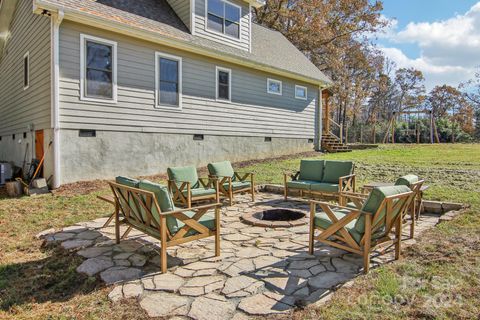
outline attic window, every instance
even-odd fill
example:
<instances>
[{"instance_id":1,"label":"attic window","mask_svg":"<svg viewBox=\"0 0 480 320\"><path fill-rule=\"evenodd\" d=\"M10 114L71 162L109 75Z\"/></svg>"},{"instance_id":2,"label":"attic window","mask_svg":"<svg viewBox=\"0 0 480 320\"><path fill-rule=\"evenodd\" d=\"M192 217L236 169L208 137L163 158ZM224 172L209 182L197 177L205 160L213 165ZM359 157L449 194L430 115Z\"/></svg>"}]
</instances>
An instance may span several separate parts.
<instances>
[{"instance_id":1,"label":"attic window","mask_svg":"<svg viewBox=\"0 0 480 320\"><path fill-rule=\"evenodd\" d=\"M213 31L221 33L236 38L240 38L240 24L241 8L238 6L223 0L208 0L207 3L207 28Z\"/></svg>"}]
</instances>

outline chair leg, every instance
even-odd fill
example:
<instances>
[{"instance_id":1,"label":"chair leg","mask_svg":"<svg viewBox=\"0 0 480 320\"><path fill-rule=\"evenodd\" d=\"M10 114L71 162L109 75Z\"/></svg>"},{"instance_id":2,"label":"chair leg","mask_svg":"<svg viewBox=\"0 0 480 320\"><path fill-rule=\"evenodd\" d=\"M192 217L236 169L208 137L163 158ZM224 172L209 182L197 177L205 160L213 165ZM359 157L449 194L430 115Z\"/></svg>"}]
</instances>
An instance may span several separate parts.
<instances>
[{"instance_id":1,"label":"chair leg","mask_svg":"<svg viewBox=\"0 0 480 320\"><path fill-rule=\"evenodd\" d=\"M109 227L108 226L115 217L116 212L113 212L102 227L103 228Z\"/></svg>"},{"instance_id":2,"label":"chair leg","mask_svg":"<svg viewBox=\"0 0 480 320\"><path fill-rule=\"evenodd\" d=\"M395 243L395 260L397 260L401 259L401 246L402 226L402 219L398 217L395 229L396 236Z\"/></svg>"},{"instance_id":3,"label":"chair leg","mask_svg":"<svg viewBox=\"0 0 480 320\"><path fill-rule=\"evenodd\" d=\"M252 202L256 201L255 200L255 190L254 181L254 177L252 174L251 181L251 190Z\"/></svg>"},{"instance_id":4,"label":"chair leg","mask_svg":"<svg viewBox=\"0 0 480 320\"><path fill-rule=\"evenodd\" d=\"M160 257L161 272L166 274L167 270L167 251L166 230L166 217L161 215L160 220L161 218L160 225L160 236L161 240Z\"/></svg>"},{"instance_id":5,"label":"chair leg","mask_svg":"<svg viewBox=\"0 0 480 320\"><path fill-rule=\"evenodd\" d=\"M285 174L284 177L284 200L287 201L288 201L288 193L287 178Z\"/></svg>"},{"instance_id":6,"label":"chair leg","mask_svg":"<svg viewBox=\"0 0 480 320\"><path fill-rule=\"evenodd\" d=\"M229 193L229 205L232 206L233 206L233 192L232 188L230 188Z\"/></svg>"},{"instance_id":7,"label":"chair leg","mask_svg":"<svg viewBox=\"0 0 480 320\"><path fill-rule=\"evenodd\" d=\"M215 210L215 221L216 226L215 241L215 256L220 256L220 208L216 207Z\"/></svg>"},{"instance_id":8,"label":"chair leg","mask_svg":"<svg viewBox=\"0 0 480 320\"><path fill-rule=\"evenodd\" d=\"M314 231L315 233L314 218L316 209L316 205L313 203L311 203L310 206L310 213L309 240L309 254L312 255L313 255L314 247Z\"/></svg>"},{"instance_id":9,"label":"chair leg","mask_svg":"<svg viewBox=\"0 0 480 320\"><path fill-rule=\"evenodd\" d=\"M120 242L120 226L119 215L119 211L116 205L115 214L115 232L116 244L119 244Z\"/></svg>"},{"instance_id":10,"label":"chair leg","mask_svg":"<svg viewBox=\"0 0 480 320\"><path fill-rule=\"evenodd\" d=\"M414 237L415 228L416 218L416 206L414 203L411 211L410 209L411 226L410 224L410 239L413 239Z\"/></svg>"},{"instance_id":11,"label":"chair leg","mask_svg":"<svg viewBox=\"0 0 480 320\"><path fill-rule=\"evenodd\" d=\"M363 271L365 274L369 272L370 264L370 259L371 239L371 222L372 218L369 214L365 215L365 229L364 240L363 251L364 269Z\"/></svg>"}]
</instances>

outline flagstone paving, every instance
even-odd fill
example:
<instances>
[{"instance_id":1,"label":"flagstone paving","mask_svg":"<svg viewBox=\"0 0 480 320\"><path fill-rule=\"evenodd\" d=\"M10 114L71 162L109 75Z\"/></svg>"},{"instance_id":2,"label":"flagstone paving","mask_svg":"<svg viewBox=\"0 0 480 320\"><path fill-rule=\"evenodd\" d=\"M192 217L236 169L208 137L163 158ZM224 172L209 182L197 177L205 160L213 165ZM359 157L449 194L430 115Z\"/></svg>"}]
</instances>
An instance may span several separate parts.
<instances>
[{"instance_id":1,"label":"flagstone paving","mask_svg":"<svg viewBox=\"0 0 480 320\"><path fill-rule=\"evenodd\" d=\"M362 257L324 245L317 246L313 255L307 253L308 225L274 229L247 225L241 222L240 218L244 213L260 211L273 208L291 208L308 213L308 202L292 200L285 203L280 195L260 192L255 203L249 203L249 196L238 196L236 205L222 208L221 257L214 257L214 238L203 239L168 249L168 273L160 275L159 241L134 230L119 244L114 244L114 226L102 228L106 218L82 223L66 228L59 232L46 231L41 234L48 243L57 243L67 250L75 251L86 260L77 268L78 272L100 277L106 284L114 284L108 299L115 303L125 298L136 298L143 309L152 317L179 316L183 318L202 319L247 319L254 316L288 314L296 307L323 301L333 290L355 278L362 269ZM437 223L439 217L423 215L416 229L417 234ZM373 266L392 260L392 254L388 253L375 257L372 261Z\"/></svg>"}]
</instances>

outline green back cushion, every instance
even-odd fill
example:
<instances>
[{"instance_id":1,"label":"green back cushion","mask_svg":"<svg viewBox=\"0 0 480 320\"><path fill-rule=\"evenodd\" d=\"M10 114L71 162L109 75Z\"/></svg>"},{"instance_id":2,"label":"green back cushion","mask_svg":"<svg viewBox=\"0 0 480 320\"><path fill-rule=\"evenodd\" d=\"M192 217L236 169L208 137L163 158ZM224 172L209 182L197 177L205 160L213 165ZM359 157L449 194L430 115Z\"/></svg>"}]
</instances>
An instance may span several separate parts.
<instances>
[{"instance_id":1,"label":"green back cushion","mask_svg":"<svg viewBox=\"0 0 480 320\"><path fill-rule=\"evenodd\" d=\"M117 184L121 184L126 186L134 188L138 188L139 184L139 180L138 180L131 178L122 176L118 176L115 180Z\"/></svg>"},{"instance_id":2,"label":"green back cushion","mask_svg":"<svg viewBox=\"0 0 480 320\"><path fill-rule=\"evenodd\" d=\"M364 204L361 210L367 212L371 213L373 215L375 214L385 198L391 196L407 192L410 192L410 188L406 186L388 186L386 187L378 187L373 189ZM364 233L365 229L365 215L360 215L355 224L355 229L359 232ZM380 220L384 218L386 211L386 207L378 217L376 221L372 221L372 225L376 224Z\"/></svg>"},{"instance_id":3,"label":"green back cushion","mask_svg":"<svg viewBox=\"0 0 480 320\"><path fill-rule=\"evenodd\" d=\"M176 182L190 182L191 186L193 187L197 187L198 185L198 176L196 168L192 166L188 166L184 167L171 167L167 169L167 173L170 181L171 180L172 180Z\"/></svg>"},{"instance_id":4,"label":"green back cushion","mask_svg":"<svg viewBox=\"0 0 480 320\"><path fill-rule=\"evenodd\" d=\"M211 175L221 177L233 177L234 175L234 170L230 162L228 161L222 161L224 162L220 162L210 163L208 165L208 170L210 174Z\"/></svg>"},{"instance_id":5,"label":"green back cushion","mask_svg":"<svg viewBox=\"0 0 480 320\"><path fill-rule=\"evenodd\" d=\"M139 186L139 188L143 190L149 191L154 193L158 203L162 212L166 212L176 210L171 196L166 186L156 183L145 180L141 180ZM178 227L178 221L173 217L167 216L166 222L168 230L176 230ZM152 213L157 223L161 223L160 222L159 214L155 208L153 208Z\"/></svg>"},{"instance_id":6,"label":"green back cushion","mask_svg":"<svg viewBox=\"0 0 480 320\"><path fill-rule=\"evenodd\" d=\"M339 184L339 178L345 176L352 174L354 165L352 161L338 161L326 160L325 162L323 179L322 182L333 183Z\"/></svg>"},{"instance_id":7,"label":"green back cushion","mask_svg":"<svg viewBox=\"0 0 480 320\"><path fill-rule=\"evenodd\" d=\"M300 167L300 171L299 180L322 181L323 176L324 172L324 165L325 161L323 160L301 160Z\"/></svg>"},{"instance_id":8,"label":"green back cushion","mask_svg":"<svg viewBox=\"0 0 480 320\"><path fill-rule=\"evenodd\" d=\"M418 182L419 180L418 176L411 174L407 175L406 175L399 178L397 180L395 183L395 185L402 185L406 186L411 187L412 184Z\"/></svg>"}]
</instances>

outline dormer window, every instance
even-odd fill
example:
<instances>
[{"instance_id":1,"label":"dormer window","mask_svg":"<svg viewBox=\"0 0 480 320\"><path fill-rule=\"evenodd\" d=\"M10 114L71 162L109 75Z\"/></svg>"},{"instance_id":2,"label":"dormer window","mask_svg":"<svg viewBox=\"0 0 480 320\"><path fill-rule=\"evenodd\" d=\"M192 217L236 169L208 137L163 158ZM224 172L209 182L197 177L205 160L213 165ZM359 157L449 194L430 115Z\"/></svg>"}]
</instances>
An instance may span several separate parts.
<instances>
[{"instance_id":1,"label":"dormer window","mask_svg":"<svg viewBox=\"0 0 480 320\"><path fill-rule=\"evenodd\" d=\"M240 29L241 7L233 4L227 1L221 0L207 0L207 20L208 18L207 27L208 29L217 32L236 38L240 38Z\"/></svg>"}]
</instances>

